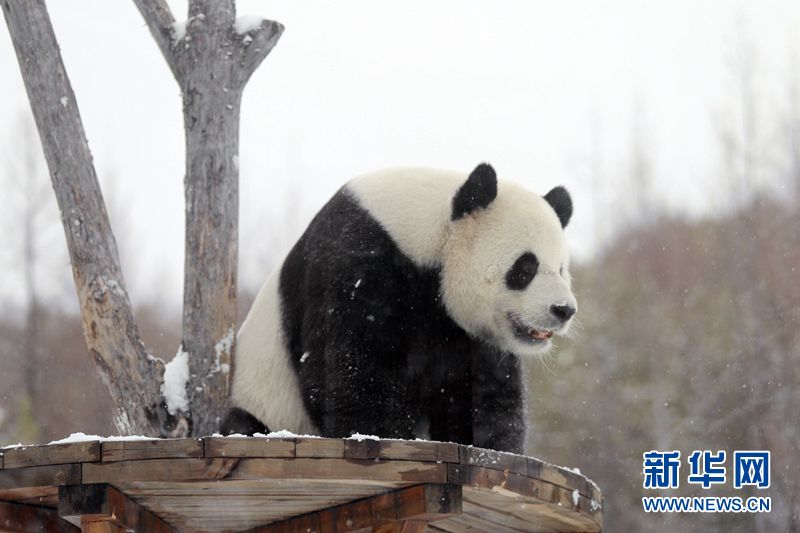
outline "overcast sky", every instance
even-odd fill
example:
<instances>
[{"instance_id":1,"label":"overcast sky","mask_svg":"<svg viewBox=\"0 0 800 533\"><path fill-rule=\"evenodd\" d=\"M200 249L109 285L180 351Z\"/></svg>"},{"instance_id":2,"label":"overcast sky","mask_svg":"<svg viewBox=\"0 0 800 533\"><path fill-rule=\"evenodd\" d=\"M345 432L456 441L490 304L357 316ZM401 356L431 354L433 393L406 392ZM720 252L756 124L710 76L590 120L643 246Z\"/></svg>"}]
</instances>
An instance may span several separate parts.
<instances>
[{"instance_id":1,"label":"overcast sky","mask_svg":"<svg viewBox=\"0 0 800 533\"><path fill-rule=\"evenodd\" d=\"M792 51L800 52L800 4L797 0L749 2L705 1L468 2L464 0L383 2L373 0L345 1L238 1L240 14L255 13L284 23L286 32L246 87L241 130L241 235L244 284L252 286L269 272L264 253L269 247L283 254L318 208L350 177L369 170L398 165L417 165L469 170L480 161L491 161L501 177L517 180L542 193L560 183L572 190L577 210L568 235L578 256L588 256L605 214L594 212L600 193L589 172L593 161L601 179L614 184L628 157L636 115L652 156L660 194L672 208L698 213L711 207L709 187L697 182L719 165L716 116L737 98L730 67L743 41L757 51L759 93L769 113L780 107ZM119 236L134 299L156 280L167 304L181 302L184 144L179 90L132 1L52 0L48 6L102 182L114 175L116 194L128 213L127 231ZM6 27L0 23L0 115L10 136L17 116L29 108ZM13 282L0 283L0 300L13 298ZM170 2L178 19L185 18L185 3Z\"/></svg>"}]
</instances>

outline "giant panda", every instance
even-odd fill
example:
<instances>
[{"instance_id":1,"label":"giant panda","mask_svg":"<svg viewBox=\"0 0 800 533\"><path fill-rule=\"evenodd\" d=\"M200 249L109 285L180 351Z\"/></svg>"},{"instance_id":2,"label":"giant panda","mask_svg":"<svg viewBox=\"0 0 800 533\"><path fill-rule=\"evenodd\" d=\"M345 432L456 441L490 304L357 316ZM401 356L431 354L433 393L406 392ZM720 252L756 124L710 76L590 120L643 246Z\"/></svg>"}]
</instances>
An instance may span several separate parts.
<instances>
[{"instance_id":1,"label":"giant panda","mask_svg":"<svg viewBox=\"0 0 800 533\"><path fill-rule=\"evenodd\" d=\"M359 176L342 187L312 220L308 228L258 294L238 334L230 410L222 426L222 432L250 434L280 429L329 437L347 437L356 432L390 438L428 438L522 453L525 434L525 385L520 360L549 350L553 334L565 334L577 309L570 282L568 253L563 230L572 215L572 199L562 186L541 197L510 181L498 181L494 169L484 162L468 173L412 168L395 169Z\"/></svg>"}]
</instances>

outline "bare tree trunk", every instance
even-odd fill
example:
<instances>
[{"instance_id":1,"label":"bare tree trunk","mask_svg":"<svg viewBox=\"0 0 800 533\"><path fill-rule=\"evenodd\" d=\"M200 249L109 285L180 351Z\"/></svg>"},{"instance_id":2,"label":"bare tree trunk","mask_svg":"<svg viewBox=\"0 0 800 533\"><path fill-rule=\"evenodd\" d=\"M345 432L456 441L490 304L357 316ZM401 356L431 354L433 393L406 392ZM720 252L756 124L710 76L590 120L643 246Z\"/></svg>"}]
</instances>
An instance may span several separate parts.
<instances>
[{"instance_id":1,"label":"bare tree trunk","mask_svg":"<svg viewBox=\"0 0 800 533\"><path fill-rule=\"evenodd\" d=\"M238 133L241 96L246 82L280 37L284 27L275 22L256 19L236 20L234 0L190 0L185 32L179 34L165 0L134 0L183 92L186 135L186 249L183 333L183 350L189 354L188 413L169 414L161 394L164 362L147 354L139 336L121 273L115 240L112 234L80 116L43 0L6 0L2 5L38 128L61 213L79 299L86 342L114 400L116 426L120 431L162 435L208 434L217 429L228 398L233 363L236 323L238 220Z\"/></svg>"},{"instance_id":2,"label":"bare tree trunk","mask_svg":"<svg viewBox=\"0 0 800 533\"><path fill-rule=\"evenodd\" d=\"M235 341L236 317L238 233L238 183L239 117L242 92L249 77L274 46L283 30L280 24L270 21L236 27L235 6L232 0L193 0L189 2L189 12L184 35L177 35L173 28L174 20L164 0L134 0L182 90L186 136L186 171L185 182L186 218L183 329L183 350L189 354L189 369L192 380L188 389L193 435L205 435L217 430L228 399Z\"/></svg>"},{"instance_id":3,"label":"bare tree trunk","mask_svg":"<svg viewBox=\"0 0 800 533\"><path fill-rule=\"evenodd\" d=\"M115 423L120 432L166 435L186 427L185 419L168 415L159 392L163 374L163 361L148 356L139 337L121 272L115 240L111 230L76 102L43 0L5 0L2 5L42 144L59 207L69 250L81 312L85 340L114 401Z\"/></svg>"}]
</instances>

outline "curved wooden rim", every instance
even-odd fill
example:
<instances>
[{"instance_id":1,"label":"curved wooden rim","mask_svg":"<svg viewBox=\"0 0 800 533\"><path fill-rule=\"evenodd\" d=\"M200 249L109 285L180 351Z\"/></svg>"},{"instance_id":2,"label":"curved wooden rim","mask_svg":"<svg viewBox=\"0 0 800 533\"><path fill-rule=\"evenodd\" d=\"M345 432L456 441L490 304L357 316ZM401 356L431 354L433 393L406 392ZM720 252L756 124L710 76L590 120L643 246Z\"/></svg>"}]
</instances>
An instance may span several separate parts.
<instances>
[{"instance_id":1,"label":"curved wooden rim","mask_svg":"<svg viewBox=\"0 0 800 533\"><path fill-rule=\"evenodd\" d=\"M516 501L544 504L561 518L599 530L602 526L602 492L592 481L579 473L530 457L449 443L418 441L355 439L234 437L214 437L196 439L106 440L7 448L2 450L0 474L0 500L13 500L15 492L31 488L81 484L101 484L122 485L139 482L288 479L301 480L338 480L393 483L407 486L424 483L461 485L477 498L485 491Z\"/></svg>"}]
</instances>

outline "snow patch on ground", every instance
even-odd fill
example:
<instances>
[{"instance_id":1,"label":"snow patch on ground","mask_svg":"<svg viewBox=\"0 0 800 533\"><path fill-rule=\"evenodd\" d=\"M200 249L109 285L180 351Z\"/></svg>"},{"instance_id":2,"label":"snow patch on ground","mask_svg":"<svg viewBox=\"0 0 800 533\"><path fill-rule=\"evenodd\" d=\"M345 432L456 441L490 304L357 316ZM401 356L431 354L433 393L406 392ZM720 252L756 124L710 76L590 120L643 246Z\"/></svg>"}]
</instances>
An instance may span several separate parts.
<instances>
[{"instance_id":1,"label":"snow patch on ground","mask_svg":"<svg viewBox=\"0 0 800 533\"><path fill-rule=\"evenodd\" d=\"M322 438L316 435L296 434L288 430L282 429L284 430L274 431L269 433L265 435L261 433L256 433L253 435L259 437L274 438Z\"/></svg>"},{"instance_id":2,"label":"snow patch on ground","mask_svg":"<svg viewBox=\"0 0 800 533\"><path fill-rule=\"evenodd\" d=\"M68 105L68 98L65 96L64 96L60 98L60 102L63 107L67 107Z\"/></svg>"},{"instance_id":3,"label":"snow patch on ground","mask_svg":"<svg viewBox=\"0 0 800 533\"><path fill-rule=\"evenodd\" d=\"M148 440L159 440L157 438L138 435L134 436L102 436L87 434L80 432L73 433L67 437L49 442L48 444L60 444L91 441L125 441Z\"/></svg>"},{"instance_id":4,"label":"snow patch on ground","mask_svg":"<svg viewBox=\"0 0 800 533\"><path fill-rule=\"evenodd\" d=\"M161 387L161 392L165 400L169 413L173 415L180 410L184 411L188 410L188 400L186 386L189 378L188 353L184 351L182 344L173 360L166 364L164 372L164 382Z\"/></svg>"},{"instance_id":5,"label":"snow patch on ground","mask_svg":"<svg viewBox=\"0 0 800 533\"><path fill-rule=\"evenodd\" d=\"M237 34L242 35L250 32L259 29L264 18L258 15L249 14L249 15L238 16L234 24L234 28Z\"/></svg>"},{"instance_id":6,"label":"snow patch on ground","mask_svg":"<svg viewBox=\"0 0 800 533\"><path fill-rule=\"evenodd\" d=\"M299 434L283 429L284 430L274 431L267 434L255 432L252 437L256 438L280 438L284 439L289 438L312 438L319 439L323 437L315 435ZM223 435L219 433L214 433L211 437L223 437L246 438L251 438L249 436L237 433L227 435Z\"/></svg>"},{"instance_id":7,"label":"snow patch on ground","mask_svg":"<svg viewBox=\"0 0 800 533\"><path fill-rule=\"evenodd\" d=\"M348 437L349 440L355 440L359 442L366 440L369 440L380 441L380 438L378 436L361 434L359 433L355 433Z\"/></svg>"}]
</instances>

